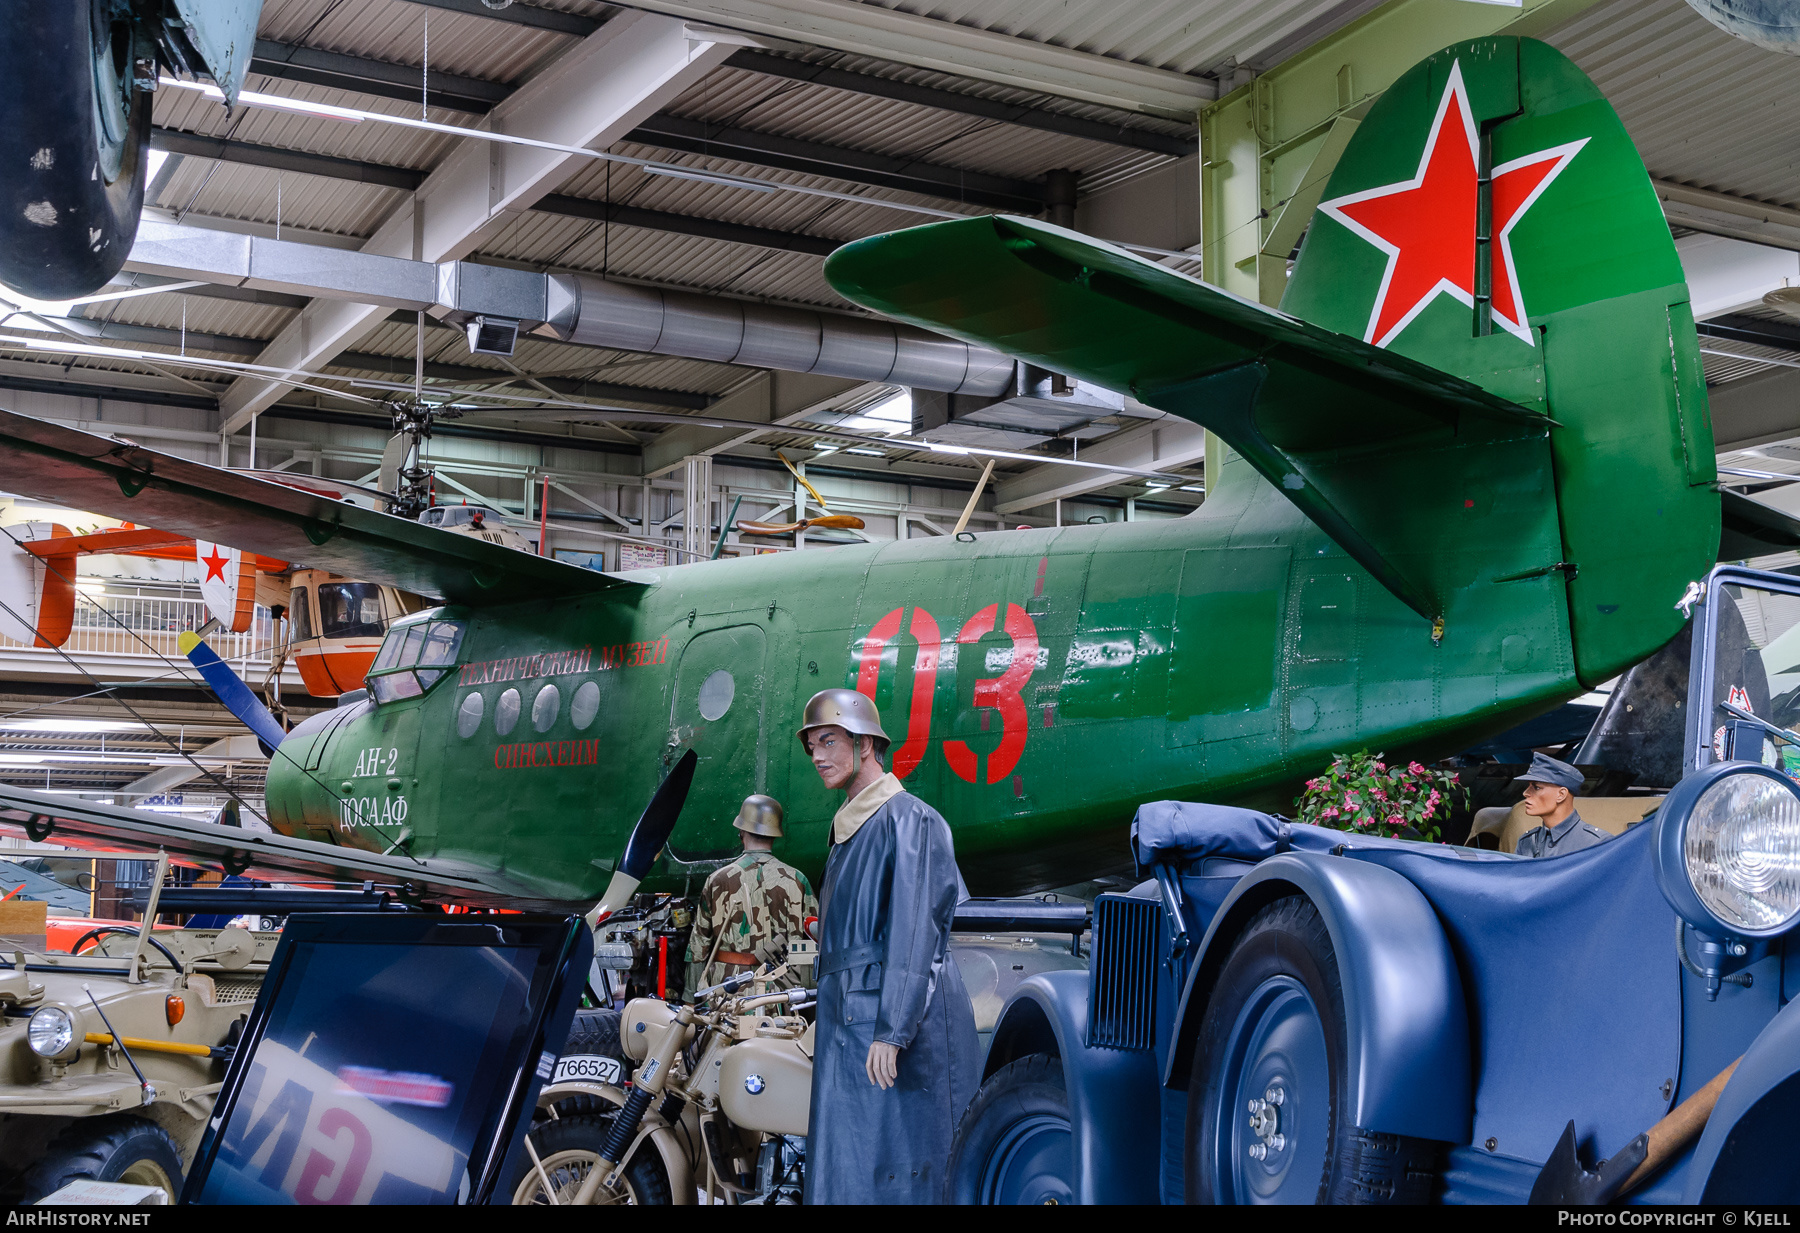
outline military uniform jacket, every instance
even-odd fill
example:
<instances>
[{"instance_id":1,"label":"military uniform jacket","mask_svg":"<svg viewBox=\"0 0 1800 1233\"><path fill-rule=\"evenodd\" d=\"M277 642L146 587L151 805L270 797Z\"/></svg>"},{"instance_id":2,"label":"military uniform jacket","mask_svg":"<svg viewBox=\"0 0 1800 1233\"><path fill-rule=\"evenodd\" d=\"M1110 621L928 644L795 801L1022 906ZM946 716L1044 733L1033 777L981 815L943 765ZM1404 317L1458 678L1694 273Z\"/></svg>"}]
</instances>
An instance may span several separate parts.
<instances>
[{"instance_id":1,"label":"military uniform jacket","mask_svg":"<svg viewBox=\"0 0 1800 1233\"><path fill-rule=\"evenodd\" d=\"M885 777L892 793L847 840L832 845L821 887L821 946L806 1183L808 1203L938 1203L943 1198L943 1175L955 1128L978 1084L978 1046L971 1003L947 947L960 884L949 827L938 813ZM900 1046L897 1085L884 1091L870 1083L865 1070L870 1045L879 1040Z\"/></svg>"},{"instance_id":2,"label":"military uniform jacket","mask_svg":"<svg viewBox=\"0 0 1800 1233\"><path fill-rule=\"evenodd\" d=\"M1578 812L1573 812L1563 822L1552 828L1540 826L1525 833L1517 843L1516 854L1534 858L1561 856L1605 842L1613 838L1611 834L1582 821Z\"/></svg>"},{"instance_id":3,"label":"military uniform jacket","mask_svg":"<svg viewBox=\"0 0 1800 1233\"><path fill-rule=\"evenodd\" d=\"M802 938L804 920L819 913L810 883L802 873L766 852L746 852L741 858L711 874L700 895L687 948L687 991L714 985L745 970L743 966L716 958L720 954L754 955L758 966L785 963L789 938ZM787 988L810 984L805 973L790 972L770 987Z\"/></svg>"}]
</instances>

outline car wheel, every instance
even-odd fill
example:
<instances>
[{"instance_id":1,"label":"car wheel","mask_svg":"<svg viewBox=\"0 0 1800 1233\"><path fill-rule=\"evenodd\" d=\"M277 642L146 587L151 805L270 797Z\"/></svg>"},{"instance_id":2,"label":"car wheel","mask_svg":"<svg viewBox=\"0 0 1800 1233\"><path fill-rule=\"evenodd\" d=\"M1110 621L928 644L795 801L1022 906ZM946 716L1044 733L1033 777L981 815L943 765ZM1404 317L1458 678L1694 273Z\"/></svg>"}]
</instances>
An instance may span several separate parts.
<instances>
[{"instance_id":1,"label":"car wheel","mask_svg":"<svg viewBox=\"0 0 1800 1233\"><path fill-rule=\"evenodd\" d=\"M147 49L135 41L129 22L102 0L59 0L55 3L14 6L6 38L0 41L0 110L10 121L0 133L0 162L9 172L0 188L0 283L38 299L57 300L92 293L117 274L135 238L145 185L146 151L151 109L149 96L135 86L133 60Z\"/></svg>"},{"instance_id":2,"label":"car wheel","mask_svg":"<svg viewBox=\"0 0 1800 1233\"><path fill-rule=\"evenodd\" d=\"M24 1184L24 1203L34 1203L74 1181L83 1179L162 1187L172 1203L180 1198L183 1170L178 1149L169 1134L154 1122L132 1115L120 1114L75 1121L52 1139L44 1157L28 1171Z\"/></svg>"},{"instance_id":3,"label":"car wheel","mask_svg":"<svg viewBox=\"0 0 1800 1233\"><path fill-rule=\"evenodd\" d=\"M527 1139L539 1160L534 1164L529 1150L524 1154L512 1188L514 1205L550 1205L552 1193L560 1204L570 1203L598 1160L613 1119L605 1116L563 1117L532 1128ZM668 1205L672 1203L670 1182L658 1149L646 1139L624 1170L619 1198L613 1201L637 1205ZM607 1202L605 1191L601 1191L596 1201Z\"/></svg>"},{"instance_id":4,"label":"car wheel","mask_svg":"<svg viewBox=\"0 0 1800 1233\"><path fill-rule=\"evenodd\" d=\"M1343 989L1329 933L1314 904L1298 895L1275 901L1252 917L1222 965L1202 1020L1189 1092L1186 1153L1188 1202L1230 1204L1289 1203L1379 1204L1427 1202L1435 1176L1438 1145L1429 1141L1372 1132L1344 1123L1350 1099Z\"/></svg>"},{"instance_id":5,"label":"car wheel","mask_svg":"<svg viewBox=\"0 0 1800 1233\"><path fill-rule=\"evenodd\" d=\"M982 1086L958 1126L947 1170L947 1202L960 1204L1007 1205L1056 1205L1073 1203L1072 1127L1061 1060L1037 1053L1017 1060L995 1072Z\"/></svg>"}]
</instances>

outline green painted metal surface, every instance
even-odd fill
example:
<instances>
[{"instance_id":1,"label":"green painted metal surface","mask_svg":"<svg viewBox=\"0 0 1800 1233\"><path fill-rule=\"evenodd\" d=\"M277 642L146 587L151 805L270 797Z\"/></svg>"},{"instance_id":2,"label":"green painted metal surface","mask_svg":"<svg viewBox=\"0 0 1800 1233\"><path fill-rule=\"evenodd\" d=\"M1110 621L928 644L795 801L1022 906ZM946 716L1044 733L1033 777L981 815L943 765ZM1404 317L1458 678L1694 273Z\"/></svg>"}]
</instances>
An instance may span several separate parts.
<instances>
[{"instance_id":1,"label":"green painted metal surface","mask_svg":"<svg viewBox=\"0 0 1800 1233\"><path fill-rule=\"evenodd\" d=\"M806 698L827 685L861 688L881 705L898 775L951 821L965 875L977 893L1062 884L1117 866L1135 806L1164 797L1284 806L1296 782L1342 749L1439 756L1517 723L1656 650L1679 626L1674 604L1719 546L1719 511L1695 340L1669 234L1616 118L1577 69L1542 44L1490 39L1451 47L1402 76L1358 129L1325 192L1326 206L1397 236L1394 275L1380 246L1332 215L1313 226L1282 314L1045 224L997 217L936 224L849 244L826 267L840 292L882 311L1123 391L1206 425L1223 443L1209 455L1207 504L1182 520L992 533L695 564L631 576L641 587L449 611L469 623L456 669L427 692L284 745L268 781L271 818L281 830L471 868L500 866L504 883L534 898L592 899L660 774L687 748L700 755L691 798L672 845L683 856L733 850L732 815L750 791L782 798L790 824L779 854L816 876L837 797L823 789L792 733ZM1445 162L1424 159L1437 206L1380 216L1381 202L1406 192L1436 131ZM1483 125L1498 187L1477 187ZM579 727L575 697L591 684L598 699ZM1445 261L1437 286L1406 262ZM1496 209L1511 230L1481 239Z\"/></svg>"}]
</instances>

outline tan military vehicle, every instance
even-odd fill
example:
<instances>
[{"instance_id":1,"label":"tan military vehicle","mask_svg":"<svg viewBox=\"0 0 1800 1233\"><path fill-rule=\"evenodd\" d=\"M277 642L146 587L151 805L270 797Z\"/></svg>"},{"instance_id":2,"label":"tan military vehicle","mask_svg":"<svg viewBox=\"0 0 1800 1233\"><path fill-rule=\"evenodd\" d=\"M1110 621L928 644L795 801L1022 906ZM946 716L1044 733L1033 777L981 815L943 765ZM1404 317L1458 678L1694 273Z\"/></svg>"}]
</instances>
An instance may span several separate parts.
<instances>
[{"instance_id":1,"label":"tan military vehicle","mask_svg":"<svg viewBox=\"0 0 1800 1233\"><path fill-rule=\"evenodd\" d=\"M279 936L234 928L143 931L135 925L98 926L96 942L79 954L55 953L32 938L9 935L0 946L0 1200L30 1203L81 1178L163 1187L174 1201L221 1082L230 1049L255 999ZM153 921L167 860L157 863L145 919Z\"/></svg>"}]
</instances>

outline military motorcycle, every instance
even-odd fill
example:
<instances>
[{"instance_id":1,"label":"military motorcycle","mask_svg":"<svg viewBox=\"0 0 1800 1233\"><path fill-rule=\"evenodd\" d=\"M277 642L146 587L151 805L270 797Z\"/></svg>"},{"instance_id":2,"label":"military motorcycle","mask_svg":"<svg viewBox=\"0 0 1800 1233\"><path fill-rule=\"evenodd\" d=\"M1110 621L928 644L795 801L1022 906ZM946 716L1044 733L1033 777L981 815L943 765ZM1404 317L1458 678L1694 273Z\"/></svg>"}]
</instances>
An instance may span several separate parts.
<instances>
[{"instance_id":1,"label":"military motorcycle","mask_svg":"<svg viewBox=\"0 0 1800 1233\"><path fill-rule=\"evenodd\" d=\"M539 1096L540 1118L529 1133L514 1190L514 1204L798 1204L802 1197L814 1034L813 1024L799 1012L813 1004L813 989L741 994L743 990L777 981L791 969L812 964L815 944L797 943L783 967L744 973L696 993L693 1005L642 996L627 1002L620 1023L623 1052L636 1066L628 1087L583 1077L552 1083Z\"/></svg>"}]
</instances>

